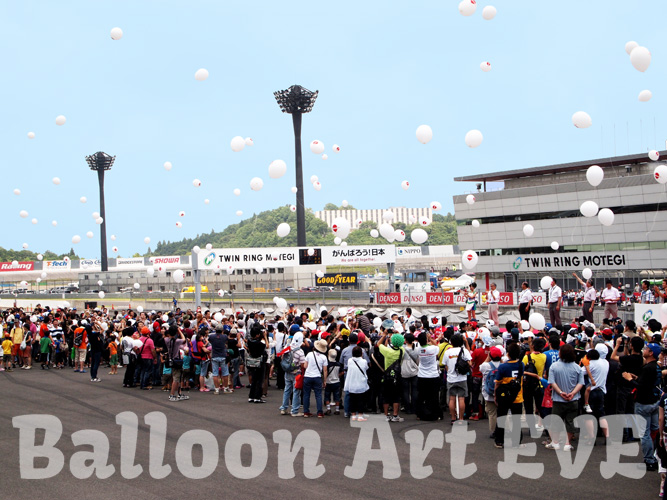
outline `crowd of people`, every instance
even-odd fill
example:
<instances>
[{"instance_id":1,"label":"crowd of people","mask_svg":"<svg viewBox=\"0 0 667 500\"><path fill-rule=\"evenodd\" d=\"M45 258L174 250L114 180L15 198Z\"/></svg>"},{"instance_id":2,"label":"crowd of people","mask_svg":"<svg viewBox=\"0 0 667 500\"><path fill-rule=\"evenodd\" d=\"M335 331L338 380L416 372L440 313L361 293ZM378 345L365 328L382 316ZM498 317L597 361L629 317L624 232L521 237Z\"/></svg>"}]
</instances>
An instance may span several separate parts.
<instances>
[{"instance_id":1,"label":"crowd of people","mask_svg":"<svg viewBox=\"0 0 667 500\"><path fill-rule=\"evenodd\" d=\"M401 423L407 416L425 421L449 420L453 426L463 420L488 419L490 436L498 449L507 445L504 428L497 425L498 417L522 414L525 424L542 433L546 449L571 451L577 442L601 443L609 437L604 421L609 414L634 414L645 420L646 432L635 437L630 428L624 430L623 441L640 440L646 470L661 472L664 481L667 453L664 446L664 414L667 402L663 389L667 375L667 349L663 340L667 328L653 319L645 326L611 317L596 326L582 315L565 324L549 324L541 331L531 329L526 321L509 321L501 326L491 319L482 324L472 320L449 326L446 317L416 317L408 307L404 313L380 317L358 310L343 315L338 309L299 310L292 303L287 310L270 317L262 311L227 313L207 311L150 311L96 309L90 310L37 308L29 313L17 307L0 312L3 331L1 371L68 369L89 375L92 384L117 377L122 387L166 391L170 402L186 401L195 392L225 395L247 388L249 404L266 403L271 382L283 393L280 414L306 418L338 415L364 422L370 413L381 413L392 423ZM566 427L565 439L545 426L543 420L551 414L560 416ZM599 433L593 432L593 424L578 431L573 422L579 414L589 414L599 421ZM109 369L107 377L100 374L102 364Z\"/></svg>"}]
</instances>

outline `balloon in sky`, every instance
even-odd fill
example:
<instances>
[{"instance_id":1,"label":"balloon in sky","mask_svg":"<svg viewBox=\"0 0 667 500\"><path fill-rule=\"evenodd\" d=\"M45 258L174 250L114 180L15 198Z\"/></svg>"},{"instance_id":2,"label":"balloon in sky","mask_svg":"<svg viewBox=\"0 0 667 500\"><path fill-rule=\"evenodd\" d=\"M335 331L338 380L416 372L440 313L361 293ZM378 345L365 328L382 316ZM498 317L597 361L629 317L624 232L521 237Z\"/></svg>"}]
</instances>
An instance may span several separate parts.
<instances>
[{"instance_id":1,"label":"balloon in sky","mask_svg":"<svg viewBox=\"0 0 667 500\"><path fill-rule=\"evenodd\" d=\"M237 216L242 216L243 214L244 213L240 210L237 210L236 213Z\"/></svg>"},{"instance_id":2,"label":"balloon in sky","mask_svg":"<svg viewBox=\"0 0 667 500\"><path fill-rule=\"evenodd\" d=\"M317 181L313 183L313 186L316 191L320 191L322 187L321 183L318 181Z\"/></svg>"},{"instance_id":3,"label":"balloon in sky","mask_svg":"<svg viewBox=\"0 0 667 500\"><path fill-rule=\"evenodd\" d=\"M282 237L286 237L290 232L291 229L289 224L287 223L282 223L278 225L277 230L277 235L282 238Z\"/></svg>"},{"instance_id":4,"label":"balloon in sky","mask_svg":"<svg viewBox=\"0 0 667 500\"><path fill-rule=\"evenodd\" d=\"M218 295L221 297L223 297L225 293L224 290L218 290Z\"/></svg>"},{"instance_id":5,"label":"balloon in sky","mask_svg":"<svg viewBox=\"0 0 667 500\"><path fill-rule=\"evenodd\" d=\"M663 184L667 183L667 165L663 164L659 164L654 170L654 177L656 181L662 184Z\"/></svg>"},{"instance_id":6,"label":"balloon in sky","mask_svg":"<svg viewBox=\"0 0 667 500\"><path fill-rule=\"evenodd\" d=\"M572 116L572 122L576 128L589 128L592 124L592 120L589 114L583 111L576 111Z\"/></svg>"},{"instance_id":7,"label":"balloon in sky","mask_svg":"<svg viewBox=\"0 0 667 500\"><path fill-rule=\"evenodd\" d=\"M604 178L604 171L599 165L593 165L588 168L586 173L586 177L590 185L594 187L598 186Z\"/></svg>"},{"instance_id":8,"label":"balloon in sky","mask_svg":"<svg viewBox=\"0 0 667 500\"><path fill-rule=\"evenodd\" d=\"M480 224L479 220L473 220L472 223L471 223L474 228L478 228L480 225Z\"/></svg>"},{"instance_id":9,"label":"balloon in sky","mask_svg":"<svg viewBox=\"0 0 667 500\"><path fill-rule=\"evenodd\" d=\"M347 208L349 204L347 200L343 200L341 204L341 205L343 208Z\"/></svg>"},{"instance_id":10,"label":"balloon in sky","mask_svg":"<svg viewBox=\"0 0 667 500\"><path fill-rule=\"evenodd\" d=\"M427 125L420 125L416 131L416 136L419 142L423 144L426 144L432 140L433 134L431 127Z\"/></svg>"},{"instance_id":11,"label":"balloon in sky","mask_svg":"<svg viewBox=\"0 0 667 500\"><path fill-rule=\"evenodd\" d=\"M197 245L195 245L192 249L192 253L197 254L201 251L201 248Z\"/></svg>"},{"instance_id":12,"label":"balloon in sky","mask_svg":"<svg viewBox=\"0 0 667 500\"><path fill-rule=\"evenodd\" d=\"M478 254L472 250L467 250L462 255L462 260L463 266L467 269L471 269L475 267L478 261Z\"/></svg>"},{"instance_id":13,"label":"balloon in sky","mask_svg":"<svg viewBox=\"0 0 667 500\"><path fill-rule=\"evenodd\" d=\"M56 222L58 221L54 220L52 222L52 226L56 227L58 223Z\"/></svg>"},{"instance_id":14,"label":"balloon in sky","mask_svg":"<svg viewBox=\"0 0 667 500\"><path fill-rule=\"evenodd\" d=\"M605 226L610 226L613 224L614 220L614 215L613 211L607 208L604 208L600 210L598 214L598 218L601 224Z\"/></svg>"},{"instance_id":15,"label":"balloon in sky","mask_svg":"<svg viewBox=\"0 0 667 500\"><path fill-rule=\"evenodd\" d=\"M523 226L523 232L526 237L531 237L534 233L534 228L531 224L527 224Z\"/></svg>"},{"instance_id":16,"label":"balloon in sky","mask_svg":"<svg viewBox=\"0 0 667 500\"><path fill-rule=\"evenodd\" d=\"M476 0L462 0L459 4L458 8L460 13L464 16L470 16L474 14L476 10L477 6L476 4Z\"/></svg>"},{"instance_id":17,"label":"balloon in sky","mask_svg":"<svg viewBox=\"0 0 667 500\"><path fill-rule=\"evenodd\" d=\"M149 238L151 237L145 237L144 239L144 243L146 244L150 244L151 239Z\"/></svg>"},{"instance_id":18,"label":"balloon in sky","mask_svg":"<svg viewBox=\"0 0 667 500\"><path fill-rule=\"evenodd\" d=\"M423 216L419 218L419 224L424 227L428 226L431 224L431 220L427 217Z\"/></svg>"},{"instance_id":19,"label":"balloon in sky","mask_svg":"<svg viewBox=\"0 0 667 500\"><path fill-rule=\"evenodd\" d=\"M338 153L340 152L340 146L339 146L336 144L335 143L332 147L333 152Z\"/></svg>"},{"instance_id":20,"label":"balloon in sky","mask_svg":"<svg viewBox=\"0 0 667 500\"><path fill-rule=\"evenodd\" d=\"M309 248L307 251L307 255L309 256L313 256L315 252L314 248Z\"/></svg>"},{"instance_id":21,"label":"balloon in sky","mask_svg":"<svg viewBox=\"0 0 667 500\"><path fill-rule=\"evenodd\" d=\"M152 277L153 277L155 273L155 269L151 266L146 269L147 275L147 276Z\"/></svg>"},{"instance_id":22,"label":"balloon in sky","mask_svg":"<svg viewBox=\"0 0 667 500\"><path fill-rule=\"evenodd\" d=\"M87 202L87 198L84 196L83 195L80 199L81 204L82 203L86 203Z\"/></svg>"},{"instance_id":23,"label":"balloon in sky","mask_svg":"<svg viewBox=\"0 0 667 500\"><path fill-rule=\"evenodd\" d=\"M406 180L404 180L401 184L402 189L404 190L408 190L410 186L410 183Z\"/></svg>"},{"instance_id":24,"label":"balloon in sky","mask_svg":"<svg viewBox=\"0 0 667 500\"><path fill-rule=\"evenodd\" d=\"M195 187L199 187L201 186L201 182L200 180L195 178L192 182L193 186Z\"/></svg>"},{"instance_id":25,"label":"balloon in sky","mask_svg":"<svg viewBox=\"0 0 667 500\"><path fill-rule=\"evenodd\" d=\"M245 144L250 147L254 145L254 142L252 138L248 137L245 140Z\"/></svg>"},{"instance_id":26,"label":"balloon in sky","mask_svg":"<svg viewBox=\"0 0 667 500\"><path fill-rule=\"evenodd\" d=\"M38 222L39 221L35 218L34 217L31 221L32 224L37 224Z\"/></svg>"},{"instance_id":27,"label":"balloon in sky","mask_svg":"<svg viewBox=\"0 0 667 500\"><path fill-rule=\"evenodd\" d=\"M64 115L61 115L57 116L55 121L56 123L56 125L61 126L65 124L66 122L66 118Z\"/></svg>"},{"instance_id":28,"label":"balloon in sky","mask_svg":"<svg viewBox=\"0 0 667 500\"><path fill-rule=\"evenodd\" d=\"M319 140L315 140L310 143L310 148L313 153L318 155L323 153L325 148L324 144L320 141Z\"/></svg>"},{"instance_id":29,"label":"balloon in sky","mask_svg":"<svg viewBox=\"0 0 667 500\"><path fill-rule=\"evenodd\" d=\"M294 185L291 189L291 192L294 194L296 194L298 190L299 189L295 186Z\"/></svg>"},{"instance_id":30,"label":"balloon in sky","mask_svg":"<svg viewBox=\"0 0 667 500\"><path fill-rule=\"evenodd\" d=\"M236 196L240 196L241 192L240 189L236 188L233 190L233 194Z\"/></svg>"},{"instance_id":31,"label":"balloon in sky","mask_svg":"<svg viewBox=\"0 0 667 500\"><path fill-rule=\"evenodd\" d=\"M343 239L347 238L350 232L351 228L349 221L345 218L341 217L336 217L338 218L333 219L331 228L332 228L333 233Z\"/></svg>"},{"instance_id":32,"label":"balloon in sky","mask_svg":"<svg viewBox=\"0 0 667 500\"><path fill-rule=\"evenodd\" d=\"M551 248L554 250L558 250L560 245L559 244L557 241L552 241L551 244Z\"/></svg>"},{"instance_id":33,"label":"balloon in sky","mask_svg":"<svg viewBox=\"0 0 667 500\"><path fill-rule=\"evenodd\" d=\"M205 81L209 76L209 72L205 68L201 68L196 71L195 75L195 79L198 81Z\"/></svg>"},{"instance_id":34,"label":"balloon in sky","mask_svg":"<svg viewBox=\"0 0 667 500\"><path fill-rule=\"evenodd\" d=\"M635 41L628 41L625 46L625 50L628 55L630 55L634 49L634 48L638 47L638 43Z\"/></svg>"},{"instance_id":35,"label":"balloon in sky","mask_svg":"<svg viewBox=\"0 0 667 500\"><path fill-rule=\"evenodd\" d=\"M37 257L37 259L41 261L42 259L43 261L43 256L42 254L38 254Z\"/></svg>"},{"instance_id":36,"label":"balloon in sky","mask_svg":"<svg viewBox=\"0 0 667 500\"><path fill-rule=\"evenodd\" d=\"M379 233L377 229L372 229L370 232L370 236L374 238L378 238L379 237Z\"/></svg>"},{"instance_id":37,"label":"balloon in sky","mask_svg":"<svg viewBox=\"0 0 667 500\"><path fill-rule=\"evenodd\" d=\"M465 138L465 142L468 147L472 148L476 148L482 143L483 139L483 135L479 130L473 129L466 133Z\"/></svg>"},{"instance_id":38,"label":"balloon in sky","mask_svg":"<svg viewBox=\"0 0 667 500\"><path fill-rule=\"evenodd\" d=\"M440 202L436 201L432 201L431 204L431 209L434 211L439 211L442 207Z\"/></svg>"},{"instance_id":39,"label":"balloon in sky","mask_svg":"<svg viewBox=\"0 0 667 500\"><path fill-rule=\"evenodd\" d=\"M318 181L319 179L317 175L312 175L310 178L310 182L313 183Z\"/></svg>"},{"instance_id":40,"label":"balloon in sky","mask_svg":"<svg viewBox=\"0 0 667 500\"><path fill-rule=\"evenodd\" d=\"M298 208L294 205L290 205L290 211L292 212L296 212L296 208Z\"/></svg>"},{"instance_id":41,"label":"balloon in sky","mask_svg":"<svg viewBox=\"0 0 667 500\"><path fill-rule=\"evenodd\" d=\"M29 139L34 139L35 137L35 133L31 131L30 133L29 131L27 135Z\"/></svg>"},{"instance_id":42,"label":"balloon in sky","mask_svg":"<svg viewBox=\"0 0 667 500\"><path fill-rule=\"evenodd\" d=\"M178 269L173 272L172 277L175 283L181 283L184 279L184 271L180 269Z\"/></svg>"},{"instance_id":43,"label":"balloon in sky","mask_svg":"<svg viewBox=\"0 0 667 500\"><path fill-rule=\"evenodd\" d=\"M116 240L116 235L114 235L112 234L110 238L113 242L114 241Z\"/></svg>"},{"instance_id":44,"label":"balloon in sky","mask_svg":"<svg viewBox=\"0 0 667 500\"><path fill-rule=\"evenodd\" d=\"M213 246L211 243L207 243L209 244L206 244L205 248L207 249L205 250L210 250L214 247Z\"/></svg>"},{"instance_id":45,"label":"balloon in sky","mask_svg":"<svg viewBox=\"0 0 667 500\"><path fill-rule=\"evenodd\" d=\"M541 278L540 285L541 289L545 290L550 288L551 286L552 278L548 275Z\"/></svg>"},{"instance_id":46,"label":"balloon in sky","mask_svg":"<svg viewBox=\"0 0 667 500\"><path fill-rule=\"evenodd\" d=\"M21 218L27 218L29 214L28 213L27 211L23 210L21 210L19 214Z\"/></svg>"},{"instance_id":47,"label":"balloon in sky","mask_svg":"<svg viewBox=\"0 0 667 500\"><path fill-rule=\"evenodd\" d=\"M185 212L184 211L180 211L179 214L180 217L184 217L185 216Z\"/></svg>"},{"instance_id":48,"label":"balloon in sky","mask_svg":"<svg viewBox=\"0 0 667 500\"><path fill-rule=\"evenodd\" d=\"M74 235L76 236L73 236L71 241L72 241L73 244L77 244L81 241L81 237L78 235Z\"/></svg>"},{"instance_id":49,"label":"balloon in sky","mask_svg":"<svg viewBox=\"0 0 667 500\"><path fill-rule=\"evenodd\" d=\"M167 162L164 163L163 166L166 171L170 171L172 168L172 163L167 161Z\"/></svg>"},{"instance_id":50,"label":"balloon in sky","mask_svg":"<svg viewBox=\"0 0 667 500\"><path fill-rule=\"evenodd\" d=\"M592 270L589 268L585 268L582 270L582 274L583 278L587 280L591 278L592 276Z\"/></svg>"},{"instance_id":51,"label":"balloon in sky","mask_svg":"<svg viewBox=\"0 0 667 500\"><path fill-rule=\"evenodd\" d=\"M205 199L204 202L206 205L210 204L210 200L209 199Z\"/></svg>"},{"instance_id":52,"label":"balloon in sky","mask_svg":"<svg viewBox=\"0 0 667 500\"><path fill-rule=\"evenodd\" d=\"M342 243L342 239L338 236L334 238L334 244L336 245L340 245Z\"/></svg>"},{"instance_id":53,"label":"balloon in sky","mask_svg":"<svg viewBox=\"0 0 667 500\"><path fill-rule=\"evenodd\" d=\"M92 231L88 231L86 234L87 237L89 238L93 238L94 235Z\"/></svg>"},{"instance_id":54,"label":"balloon in sky","mask_svg":"<svg viewBox=\"0 0 667 500\"><path fill-rule=\"evenodd\" d=\"M104 221L102 217L99 217L95 219L96 224L101 225L103 222Z\"/></svg>"},{"instance_id":55,"label":"balloon in sky","mask_svg":"<svg viewBox=\"0 0 667 500\"><path fill-rule=\"evenodd\" d=\"M179 221L178 220L175 224L177 228L181 228L182 227L182 223Z\"/></svg>"},{"instance_id":56,"label":"balloon in sky","mask_svg":"<svg viewBox=\"0 0 667 500\"><path fill-rule=\"evenodd\" d=\"M326 154L322 154L321 158L323 159L321 160L326 160L328 159L328 155Z\"/></svg>"},{"instance_id":57,"label":"balloon in sky","mask_svg":"<svg viewBox=\"0 0 667 500\"><path fill-rule=\"evenodd\" d=\"M123 33L122 29L118 27L115 27L111 29L110 34L112 40L119 40L123 37Z\"/></svg>"},{"instance_id":58,"label":"balloon in sky","mask_svg":"<svg viewBox=\"0 0 667 500\"><path fill-rule=\"evenodd\" d=\"M640 102L648 102L652 97L652 92L649 90L642 90L639 94L638 98Z\"/></svg>"},{"instance_id":59,"label":"balloon in sky","mask_svg":"<svg viewBox=\"0 0 667 500\"><path fill-rule=\"evenodd\" d=\"M545 329L546 321L543 315L539 313L532 313L529 317L529 322L531 327L537 330L541 330Z\"/></svg>"},{"instance_id":60,"label":"balloon in sky","mask_svg":"<svg viewBox=\"0 0 667 500\"><path fill-rule=\"evenodd\" d=\"M98 212L93 212L92 214L92 218L95 219L99 218L100 217L100 213Z\"/></svg>"},{"instance_id":61,"label":"balloon in sky","mask_svg":"<svg viewBox=\"0 0 667 500\"><path fill-rule=\"evenodd\" d=\"M105 296L105 292L103 291L99 291L98 295L100 299L103 299Z\"/></svg>"},{"instance_id":62,"label":"balloon in sky","mask_svg":"<svg viewBox=\"0 0 667 500\"><path fill-rule=\"evenodd\" d=\"M384 223L379 226L379 232L382 237L386 239L393 239L394 237L394 229L392 225L388 223Z\"/></svg>"},{"instance_id":63,"label":"balloon in sky","mask_svg":"<svg viewBox=\"0 0 667 500\"><path fill-rule=\"evenodd\" d=\"M491 20L495 17L497 13L497 9L493 6L488 5L490 6L485 6L482 12L482 16L484 20Z\"/></svg>"},{"instance_id":64,"label":"balloon in sky","mask_svg":"<svg viewBox=\"0 0 667 500\"><path fill-rule=\"evenodd\" d=\"M21 193L20 189L16 188L18 189L14 189L13 193L16 195L20 195Z\"/></svg>"},{"instance_id":65,"label":"balloon in sky","mask_svg":"<svg viewBox=\"0 0 667 500\"><path fill-rule=\"evenodd\" d=\"M598 212L599 208L596 202L588 200L582 203L580 207L580 213L586 217L594 217Z\"/></svg>"},{"instance_id":66,"label":"balloon in sky","mask_svg":"<svg viewBox=\"0 0 667 500\"><path fill-rule=\"evenodd\" d=\"M475 203L475 199L474 195L470 194L466 196L466 202L470 205L474 204Z\"/></svg>"},{"instance_id":67,"label":"balloon in sky","mask_svg":"<svg viewBox=\"0 0 667 500\"><path fill-rule=\"evenodd\" d=\"M29 245L27 244L29 243L23 243L22 246L23 249L27 249Z\"/></svg>"},{"instance_id":68,"label":"balloon in sky","mask_svg":"<svg viewBox=\"0 0 667 500\"><path fill-rule=\"evenodd\" d=\"M414 229L411 233L411 240L416 244L422 244L427 241L428 237L428 233L424 230L420 228L416 228L418 229Z\"/></svg>"},{"instance_id":69,"label":"balloon in sky","mask_svg":"<svg viewBox=\"0 0 667 500\"><path fill-rule=\"evenodd\" d=\"M480 65L480 69L484 72L488 72L491 70L491 66L490 62L486 61L483 61Z\"/></svg>"},{"instance_id":70,"label":"balloon in sky","mask_svg":"<svg viewBox=\"0 0 667 500\"><path fill-rule=\"evenodd\" d=\"M254 191L258 191L262 189L263 187L263 181L260 177L255 177L251 179L250 184L250 188Z\"/></svg>"},{"instance_id":71,"label":"balloon in sky","mask_svg":"<svg viewBox=\"0 0 667 500\"><path fill-rule=\"evenodd\" d=\"M316 273L315 273L318 278L322 278L324 276L324 272L321 270L317 270Z\"/></svg>"},{"instance_id":72,"label":"balloon in sky","mask_svg":"<svg viewBox=\"0 0 667 500\"><path fill-rule=\"evenodd\" d=\"M631 51L630 56L630 60L634 68L641 72L645 72L648 68L651 62L651 53L646 47L638 46Z\"/></svg>"},{"instance_id":73,"label":"balloon in sky","mask_svg":"<svg viewBox=\"0 0 667 500\"><path fill-rule=\"evenodd\" d=\"M231 143L230 143L232 151L237 152L239 152L243 150L245 146L245 140L243 137L239 136L235 136L231 141Z\"/></svg>"},{"instance_id":74,"label":"balloon in sky","mask_svg":"<svg viewBox=\"0 0 667 500\"><path fill-rule=\"evenodd\" d=\"M113 248L112 246L112 250L114 253L118 253L119 250L118 247L114 246Z\"/></svg>"},{"instance_id":75,"label":"balloon in sky","mask_svg":"<svg viewBox=\"0 0 667 500\"><path fill-rule=\"evenodd\" d=\"M388 221L390 222L394 220L395 216L393 212L389 211L385 211L384 213L383 211L383 220Z\"/></svg>"},{"instance_id":76,"label":"balloon in sky","mask_svg":"<svg viewBox=\"0 0 667 500\"><path fill-rule=\"evenodd\" d=\"M406 236L405 232L403 230L397 229L394 233L394 239L397 241L401 242L405 240Z\"/></svg>"},{"instance_id":77,"label":"balloon in sky","mask_svg":"<svg viewBox=\"0 0 667 500\"><path fill-rule=\"evenodd\" d=\"M59 185L61 182L60 178L59 177L55 177L52 179L52 183L55 185Z\"/></svg>"},{"instance_id":78,"label":"balloon in sky","mask_svg":"<svg viewBox=\"0 0 667 500\"><path fill-rule=\"evenodd\" d=\"M658 160L660 156L658 151L656 150L650 150L648 154L648 157L653 161L658 161Z\"/></svg>"},{"instance_id":79,"label":"balloon in sky","mask_svg":"<svg viewBox=\"0 0 667 500\"><path fill-rule=\"evenodd\" d=\"M277 179L285 175L287 168L286 163L282 160L275 160L270 163L269 168L269 178Z\"/></svg>"}]
</instances>

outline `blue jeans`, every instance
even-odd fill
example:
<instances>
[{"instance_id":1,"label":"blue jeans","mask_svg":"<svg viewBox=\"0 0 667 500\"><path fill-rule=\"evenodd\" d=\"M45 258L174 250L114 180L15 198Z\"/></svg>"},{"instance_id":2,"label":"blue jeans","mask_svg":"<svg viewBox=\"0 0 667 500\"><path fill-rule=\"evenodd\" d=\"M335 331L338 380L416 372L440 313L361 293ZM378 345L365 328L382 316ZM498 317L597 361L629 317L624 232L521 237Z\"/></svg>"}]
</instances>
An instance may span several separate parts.
<instances>
[{"instance_id":1,"label":"blue jeans","mask_svg":"<svg viewBox=\"0 0 667 500\"><path fill-rule=\"evenodd\" d=\"M93 352L95 353L91 353L91 361L90 374L91 380L96 379L97 377L99 367L101 360L102 352Z\"/></svg>"},{"instance_id":2,"label":"blue jeans","mask_svg":"<svg viewBox=\"0 0 667 500\"><path fill-rule=\"evenodd\" d=\"M279 410L286 410L289 408L291 399L291 414L297 414L300 408L301 390L294 387L297 373L285 373L284 376L285 385L282 404Z\"/></svg>"},{"instance_id":3,"label":"blue jeans","mask_svg":"<svg viewBox=\"0 0 667 500\"><path fill-rule=\"evenodd\" d=\"M635 403L635 413L643 418L647 424L641 439L642 449L644 457L644 462L648 464L652 464L656 462L654 455L654 445L651 436L651 432L657 431L659 427L659 413L658 402L651 404L643 404Z\"/></svg>"},{"instance_id":4,"label":"blue jeans","mask_svg":"<svg viewBox=\"0 0 667 500\"><path fill-rule=\"evenodd\" d=\"M145 359L141 358L141 387L142 389L150 385L151 378L152 374L153 364L153 359Z\"/></svg>"},{"instance_id":5,"label":"blue jeans","mask_svg":"<svg viewBox=\"0 0 667 500\"><path fill-rule=\"evenodd\" d=\"M215 378L220 376L225 377L229 375L229 371L227 365L225 357L216 357L211 359L212 367L212 374Z\"/></svg>"},{"instance_id":6,"label":"blue jeans","mask_svg":"<svg viewBox=\"0 0 667 500\"><path fill-rule=\"evenodd\" d=\"M231 384L235 387L242 386L241 381L239 374L239 367L241 363L241 358L237 356L237 357L232 360L232 365L234 374L233 379L233 383Z\"/></svg>"},{"instance_id":7,"label":"blue jeans","mask_svg":"<svg viewBox=\"0 0 667 500\"><path fill-rule=\"evenodd\" d=\"M321 377L305 377L303 389L304 393L303 406L304 404L304 414L309 413L310 411L310 396L311 390L314 390L318 414L323 413L322 388L323 382Z\"/></svg>"}]
</instances>

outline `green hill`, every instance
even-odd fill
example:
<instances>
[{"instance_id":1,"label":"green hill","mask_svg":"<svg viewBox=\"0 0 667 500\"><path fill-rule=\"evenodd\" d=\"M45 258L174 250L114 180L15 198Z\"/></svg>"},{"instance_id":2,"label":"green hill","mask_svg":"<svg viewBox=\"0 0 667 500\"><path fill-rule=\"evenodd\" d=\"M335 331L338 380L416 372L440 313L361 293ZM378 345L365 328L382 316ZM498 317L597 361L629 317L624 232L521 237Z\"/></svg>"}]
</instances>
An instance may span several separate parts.
<instances>
[{"instance_id":1,"label":"green hill","mask_svg":"<svg viewBox=\"0 0 667 500\"><path fill-rule=\"evenodd\" d=\"M296 246L296 214L290 211L289 206L255 214L250 218L239 223L230 225L220 232L214 231L176 242L160 241L150 255L188 255L195 244L202 247L209 243L218 248L232 248ZM427 244L432 245L457 244L456 222L454 216L449 213L445 216L434 214L432 224L424 229L430 235ZM315 217L311 210L307 210L305 216L308 246L333 246L335 236L325 222ZM374 245L387 243L382 237L374 238L370 235L370 230L376 228L376 223L368 221L363 223L360 229L351 231L345 241L350 245ZM421 227L417 224L408 225L401 223L394 223L393 228L405 230L406 240L402 242L393 242L398 246L415 246L410 237L411 230ZM282 239L276 235L276 227L284 221L291 225L290 234ZM341 208L329 203L325 208L332 209ZM346 209L353 209L349 205Z\"/></svg>"}]
</instances>

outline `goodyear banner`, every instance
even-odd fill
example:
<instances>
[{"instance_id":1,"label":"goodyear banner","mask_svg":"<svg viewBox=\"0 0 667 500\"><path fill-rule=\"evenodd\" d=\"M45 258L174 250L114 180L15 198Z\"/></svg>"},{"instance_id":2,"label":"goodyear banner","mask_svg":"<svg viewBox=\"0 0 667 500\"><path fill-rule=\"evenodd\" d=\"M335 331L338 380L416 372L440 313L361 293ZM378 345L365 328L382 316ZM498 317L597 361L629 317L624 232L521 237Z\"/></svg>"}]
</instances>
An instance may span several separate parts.
<instances>
[{"instance_id":1,"label":"goodyear banner","mask_svg":"<svg viewBox=\"0 0 667 500\"><path fill-rule=\"evenodd\" d=\"M333 274L325 274L321 277L316 277L316 285L321 286L332 286L353 285L357 285L357 273L337 273Z\"/></svg>"}]
</instances>

